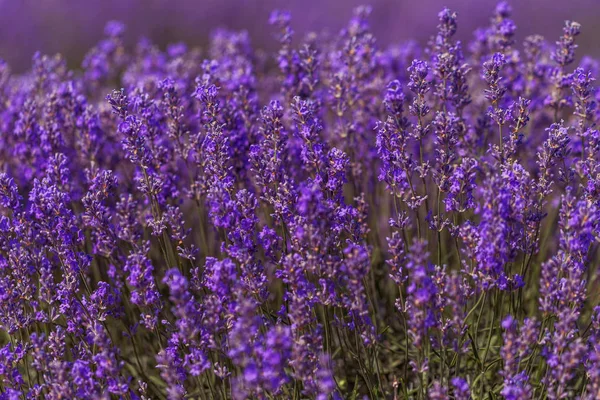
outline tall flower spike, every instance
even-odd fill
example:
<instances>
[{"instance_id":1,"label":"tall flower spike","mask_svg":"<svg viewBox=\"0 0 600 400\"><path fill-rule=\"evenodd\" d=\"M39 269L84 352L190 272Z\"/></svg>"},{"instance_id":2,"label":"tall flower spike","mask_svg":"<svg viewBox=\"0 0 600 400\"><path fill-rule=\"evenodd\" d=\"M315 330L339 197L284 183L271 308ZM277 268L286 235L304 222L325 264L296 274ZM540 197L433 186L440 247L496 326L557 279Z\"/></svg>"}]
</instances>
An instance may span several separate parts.
<instances>
[{"instance_id":1,"label":"tall flower spike","mask_svg":"<svg viewBox=\"0 0 600 400\"><path fill-rule=\"evenodd\" d=\"M526 371L520 371L520 364L532 351L532 344L537 342L538 330L535 321L527 319L522 326L518 330L518 322L510 314L502 321L501 325L504 330L504 343L500 353L504 362L504 367L502 373L504 380L504 387L501 393L505 398L514 400L531 398L533 394L533 389L529 381L529 377Z\"/></svg>"},{"instance_id":2,"label":"tall flower spike","mask_svg":"<svg viewBox=\"0 0 600 400\"><path fill-rule=\"evenodd\" d=\"M18 211L21 205L22 198L19 193L16 185L13 179L9 177L6 173L0 173L0 205L5 208L14 211Z\"/></svg>"},{"instance_id":3,"label":"tall flower spike","mask_svg":"<svg viewBox=\"0 0 600 400\"><path fill-rule=\"evenodd\" d=\"M575 38L581 33L581 26L579 23L572 21L566 21L563 30L563 34L556 43L557 48L555 50L552 54L552 58L559 66L563 68L570 64L574 61L574 55L575 51L578 46L575 43Z\"/></svg>"}]
</instances>

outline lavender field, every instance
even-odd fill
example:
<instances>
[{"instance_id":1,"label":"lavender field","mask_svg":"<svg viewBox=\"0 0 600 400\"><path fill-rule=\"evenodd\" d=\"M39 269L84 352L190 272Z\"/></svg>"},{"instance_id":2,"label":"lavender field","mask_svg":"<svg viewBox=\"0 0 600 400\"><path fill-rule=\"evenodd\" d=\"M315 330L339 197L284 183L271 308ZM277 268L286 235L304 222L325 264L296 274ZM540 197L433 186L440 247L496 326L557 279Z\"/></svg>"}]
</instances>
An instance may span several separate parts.
<instances>
[{"instance_id":1,"label":"lavender field","mask_svg":"<svg viewBox=\"0 0 600 400\"><path fill-rule=\"evenodd\" d=\"M428 0L416 8L381 0L367 6L323 1L329 20L308 3L267 1L259 7L252 1L182 3L169 15L162 1L81 4L65 0L47 0L34 7L27 2L0 1L0 142L0 400L59 399L124 399L128 400L291 399L452 399L457 400L600 399L600 115L596 78L600 72L600 52L594 22L600 6L585 0L560 9L536 0L496 4L463 2L456 10ZM390 10L405 16L407 24L397 22ZM544 7L545 17L530 17ZM60 26L71 15L73 24Z\"/></svg>"}]
</instances>

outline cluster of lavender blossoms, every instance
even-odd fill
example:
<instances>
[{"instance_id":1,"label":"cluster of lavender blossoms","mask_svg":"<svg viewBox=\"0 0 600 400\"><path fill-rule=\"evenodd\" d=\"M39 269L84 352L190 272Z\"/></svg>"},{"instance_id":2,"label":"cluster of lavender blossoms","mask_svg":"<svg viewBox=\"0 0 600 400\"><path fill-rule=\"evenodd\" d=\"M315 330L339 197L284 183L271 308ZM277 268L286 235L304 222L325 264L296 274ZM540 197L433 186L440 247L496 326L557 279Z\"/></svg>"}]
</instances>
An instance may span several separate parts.
<instances>
[{"instance_id":1,"label":"cluster of lavender blossoms","mask_svg":"<svg viewBox=\"0 0 600 400\"><path fill-rule=\"evenodd\" d=\"M144 38L132 49L124 43L125 26L115 21L107 25L104 39L88 52L79 69L70 70L62 56L34 55L31 71L14 75L4 62L0 66L0 400L57 399L391 399L600 399L600 284L598 244L600 237L600 93L594 85L600 62L587 57L575 60L580 24L567 21L556 41L534 35L517 44L510 6L500 2L489 21L467 45L456 40L457 14L445 8L438 15L437 34L423 47L412 42L381 48L369 29L370 7L359 7L340 34L295 35L288 12L274 12L268 20L280 48L275 55L254 50L246 32L215 31L206 49L190 49L178 42L163 51Z\"/></svg>"}]
</instances>

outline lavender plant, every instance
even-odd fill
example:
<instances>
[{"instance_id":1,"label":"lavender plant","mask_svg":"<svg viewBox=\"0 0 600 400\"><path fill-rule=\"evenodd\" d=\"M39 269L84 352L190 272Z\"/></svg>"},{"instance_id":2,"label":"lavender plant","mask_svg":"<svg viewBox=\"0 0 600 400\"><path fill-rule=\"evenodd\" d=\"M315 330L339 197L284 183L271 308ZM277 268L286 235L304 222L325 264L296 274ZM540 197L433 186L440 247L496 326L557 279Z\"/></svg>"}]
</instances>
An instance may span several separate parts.
<instances>
[{"instance_id":1,"label":"lavender plant","mask_svg":"<svg viewBox=\"0 0 600 400\"><path fill-rule=\"evenodd\" d=\"M0 399L429 399L600 399L600 287L598 256L600 229L600 137L597 127L599 92L594 85L600 64L587 56L575 61L580 24L567 21L556 42L532 35L519 45L509 5L500 2L486 26L466 45L455 39L458 15L447 8L438 13L438 33L422 48L412 42L381 48L369 28L370 7L360 7L339 35L313 34L297 38L288 13L276 11L269 20L280 49L272 56L253 49L245 32L216 31L206 49L190 49L179 43L162 50L143 38L133 49L124 45L125 26L109 22L105 38L89 52L78 69L70 70L61 56L34 55L31 71L17 75L0 62Z\"/></svg>"}]
</instances>

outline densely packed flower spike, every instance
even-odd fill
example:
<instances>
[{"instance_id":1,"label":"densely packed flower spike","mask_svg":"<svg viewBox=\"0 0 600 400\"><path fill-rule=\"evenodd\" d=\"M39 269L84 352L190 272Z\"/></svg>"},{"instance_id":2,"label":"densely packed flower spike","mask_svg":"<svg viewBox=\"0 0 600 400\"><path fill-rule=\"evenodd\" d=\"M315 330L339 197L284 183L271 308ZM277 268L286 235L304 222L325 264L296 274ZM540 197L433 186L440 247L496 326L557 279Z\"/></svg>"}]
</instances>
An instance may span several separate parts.
<instances>
[{"instance_id":1,"label":"densely packed flower spike","mask_svg":"<svg viewBox=\"0 0 600 400\"><path fill-rule=\"evenodd\" d=\"M600 135L597 128L600 94L595 85L600 62L575 53L581 25L568 21L553 41L534 35L518 43L511 7L502 1L493 12L489 26L477 30L470 44L457 41L458 14L446 8L438 14L437 32L422 49L413 42L381 47L370 30L370 7L359 7L339 35L313 33L296 37L289 12L275 11L268 20L280 50L271 55L254 50L246 33L217 30L206 49L190 49L178 42L163 51L145 39L128 49L125 26L115 21L106 25L105 38L87 53L79 69L69 70L63 57L35 54L30 72L12 75L5 62L0 67L0 400L35 399L454 399L600 399L600 313L598 243L600 236Z\"/></svg>"}]
</instances>

